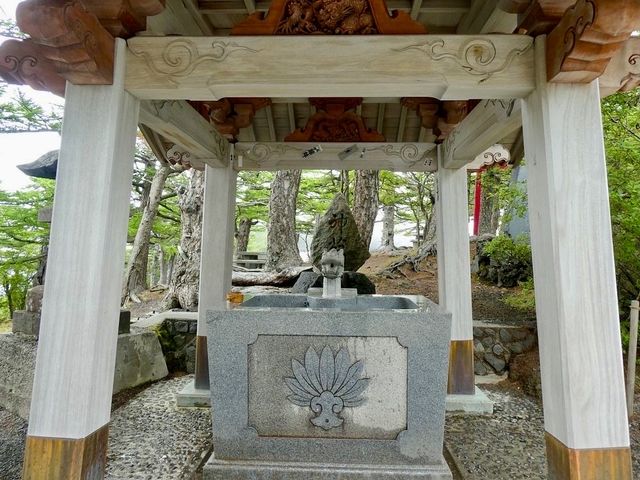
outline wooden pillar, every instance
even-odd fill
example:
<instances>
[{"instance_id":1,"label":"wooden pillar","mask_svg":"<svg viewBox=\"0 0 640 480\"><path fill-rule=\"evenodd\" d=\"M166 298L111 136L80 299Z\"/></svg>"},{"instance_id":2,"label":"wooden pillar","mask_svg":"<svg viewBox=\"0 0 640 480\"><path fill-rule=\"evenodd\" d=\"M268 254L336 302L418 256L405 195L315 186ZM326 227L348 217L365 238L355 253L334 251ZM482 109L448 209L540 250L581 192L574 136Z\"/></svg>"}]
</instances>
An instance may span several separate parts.
<instances>
[{"instance_id":1,"label":"wooden pillar","mask_svg":"<svg viewBox=\"0 0 640 480\"><path fill-rule=\"evenodd\" d=\"M528 192L545 423L549 479L628 479L632 478L626 409L610 216L598 84L553 84L546 81L544 36L536 39L536 90L523 101L523 125L528 173Z\"/></svg>"},{"instance_id":2,"label":"wooden pillar","mask_svg":"<svg viewBox=\"0 0 640 480\"><path fill-rule=\"evenodd\" d=\"M232 161L229 166L223 168L205 167L205 189L203 214L198 319L196 346L195 389L209 389L206 319L207 310L226 310L226 296L231 288L235 212L235 203L237 172L233 168Z\"/></svg>"},{"instance_id":3,"label":"wooden pillar","mask_svg":"<svg viewBox=\"0 0 640 480\"><path fill-rule=\"evenodd\" d=\"M448 394L467 394L471 395L475 394L474 373L474 357L469 242L468 225L469 220L468 209L467 174L466 168L452 169L444 168L440 154L439 156L437 213L437 249L439 297L439 303L444 309L452 314L452 334L451 339L448 390Z\"/></svg>"},{"instance_id":4,"label":"wooden pillar","mask_svg":"<svg viewBox=\"0 0 640 480\"><path fill-rule=\"evenodd\" d=\"M117 335L138 109L138 101L123 89L126 42L118 39L116 45L116 60L113 86L78 86L67 83L64 120L57 177L45 290L23 473L23 479L69 480L102 478L104 473L117 341Z\"/></svg>"}]
</instances>

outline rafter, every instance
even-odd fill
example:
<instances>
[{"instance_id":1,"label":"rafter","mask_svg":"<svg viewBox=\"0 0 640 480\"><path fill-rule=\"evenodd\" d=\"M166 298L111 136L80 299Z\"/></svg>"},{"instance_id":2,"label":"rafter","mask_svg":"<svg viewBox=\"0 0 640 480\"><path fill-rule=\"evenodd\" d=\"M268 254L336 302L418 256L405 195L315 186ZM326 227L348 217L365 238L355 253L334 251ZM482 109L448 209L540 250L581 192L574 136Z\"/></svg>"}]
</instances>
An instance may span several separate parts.
<instances>
[{"instance_id":1,"label":"rafter","mask_svg":"<svg viewBox=\"0 0 640 480\"><path fill-rule=\"evenodd\" d=\"M226 166L229 142L208 122L194 109L185 101L151 101L149 102L141 102L139 122L154 130L168 140L185 148L190 154L211 166Z\"/></svg>"}]
</instances>

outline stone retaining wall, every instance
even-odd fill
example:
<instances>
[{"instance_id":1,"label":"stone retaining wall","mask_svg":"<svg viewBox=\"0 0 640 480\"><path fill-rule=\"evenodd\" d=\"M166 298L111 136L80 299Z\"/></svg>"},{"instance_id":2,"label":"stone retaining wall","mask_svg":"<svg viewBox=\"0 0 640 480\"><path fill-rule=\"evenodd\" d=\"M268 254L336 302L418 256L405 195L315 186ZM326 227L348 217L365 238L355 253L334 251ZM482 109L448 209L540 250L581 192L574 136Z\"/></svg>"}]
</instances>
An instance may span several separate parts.
<instances>
[{"instance_id":1,"label":"stone retaining wall","mask_svg":"<svg viewBox=\"0 0 640 480\"><path fill-rule=\"evenodd\" d=\"M474 337L475 375L503 374L509 370L510 363L516 355L533 350L537 345L537 333L535 324L523 326L497 325L474 322L473 333Z\"/></svg>"},{"instance_id":2,"label":"stone retaining wall","mask_svg":"<svg viewBox=\"0 0 640 480\"><path fill-rule=\"evenodd\" d=\"M190 373L195 372L195 340L197 333L197 319L174 319L168 318L154 328L159 339L168 369L172 372L180 371Z\"/></svg>"}]
</instances>

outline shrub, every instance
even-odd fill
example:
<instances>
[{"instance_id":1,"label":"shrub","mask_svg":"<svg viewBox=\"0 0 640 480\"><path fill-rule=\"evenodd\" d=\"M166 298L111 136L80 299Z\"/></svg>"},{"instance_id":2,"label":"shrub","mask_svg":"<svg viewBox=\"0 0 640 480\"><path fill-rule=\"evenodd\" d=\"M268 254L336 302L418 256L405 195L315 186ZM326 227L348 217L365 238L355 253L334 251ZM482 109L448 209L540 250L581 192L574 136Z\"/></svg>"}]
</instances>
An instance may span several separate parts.
<instances>
[{"instance_id":1,"label":"shrub","mask_svg":"<svg viewBox=\"0 0 640 480\"><path fill-rule=\"evenodd\" d=\"M529 280L532 276L532 267L531 250L528 237L520 236L515 239L506 235L500 235L485 244L478 244L478 263L479 267L478 275L482 278L502 287L515 287L520 283Z\"/></svg>"}]
</instances>

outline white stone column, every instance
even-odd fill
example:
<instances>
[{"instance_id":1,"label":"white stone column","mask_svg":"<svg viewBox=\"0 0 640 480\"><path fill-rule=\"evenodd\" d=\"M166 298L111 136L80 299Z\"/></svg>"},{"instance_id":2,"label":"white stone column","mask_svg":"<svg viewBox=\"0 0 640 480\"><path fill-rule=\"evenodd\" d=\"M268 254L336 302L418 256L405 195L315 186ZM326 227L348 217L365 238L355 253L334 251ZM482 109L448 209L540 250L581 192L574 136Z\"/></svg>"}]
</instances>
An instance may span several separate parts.
<instances>
[{"instance_id":1,"label":"white stone column","mask_svg":"<svg viewBox=\"0 0 640 480\"><path fill-rule=\"evenodd\" d=\"M536 39L536 90L523 101L523 118L525 154L529 174L528 190L536 301L549 477L555 479L631 479L631 469L612 239L598 84L553 84L546 81L544 36Z\"/></svg>"},{"instance_id":2,"label":"white stone column","mask_svg":"<svg viewBox=\"0 0 640 480\"><path fill-rule=\"evenodd\" d=\"M237 173L234 169L231 160L228 167L218 168L206 166L205 175L205 188L203 210L198 318L198 326L196 344L195 391L187 387L178 397L178 405L183 406L193 406L207 403L209 395L209 375L208 367L206 315L208 310L226 310L226 296L231 288L235 211L235 201Z\"/></svg>"},{"instance_id":3,"label":"white stone column","mask_svg":"<svg viewBox=\"0 0 640 480\"><path fill-rule=\"evenodd\" d=\"M469 222L467 172L465 168L453 169L444 168L441 156L439 153L437 211L437 248L439 303L444 309L452 314L452 333L451 337L448 393L473 395L475 391L474 376L473 334L469 240L468 226Z\"/></svg>"},{"instance_id":4,"label":"white stone column","mask_svg":"<svg viewBox=\"0 0 640 480\"><path fill-rule=\"evenodd\" d=\"M25 479L61 479L100 478L104 470L116 352L118 324L138 109L138 101L124 90L125 42L117 38L113 86L79 86L67 84L62 139L59 158L46 281L23 474Z\"/></svg>"}]
</instances>

